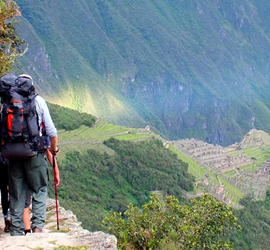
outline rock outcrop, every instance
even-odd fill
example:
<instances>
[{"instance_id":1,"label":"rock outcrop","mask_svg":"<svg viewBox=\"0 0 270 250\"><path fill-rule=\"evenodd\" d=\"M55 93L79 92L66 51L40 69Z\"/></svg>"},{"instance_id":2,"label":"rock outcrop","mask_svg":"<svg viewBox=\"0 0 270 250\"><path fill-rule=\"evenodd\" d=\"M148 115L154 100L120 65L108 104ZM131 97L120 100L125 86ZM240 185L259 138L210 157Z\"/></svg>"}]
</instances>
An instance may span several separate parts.
<instances>
[{"instance_id":1,"label":"rock outcrop","mask_svg":"<svg viewBox=\"0 0 270 250\"><path fill-rule=\"evenodd\" d=\"M47 217L46 224L43 230L44 232L35 234L31 233L24 236L19 236L13 237L3 231L4 227L4 221L1 211L0 214L0 250L27 250L40 249L44 250L67 249L77 249L77 247L84 250L88 249L95 250L117 250L117 241L115 236L103 233L104 232L90 232L81 227L81 222L78 221L76 217L72 212L61 207L59 207L59 214L60 230L58 231L56 227L55 201L48 198L47 203Z\"/></svg>"}]
</instances>

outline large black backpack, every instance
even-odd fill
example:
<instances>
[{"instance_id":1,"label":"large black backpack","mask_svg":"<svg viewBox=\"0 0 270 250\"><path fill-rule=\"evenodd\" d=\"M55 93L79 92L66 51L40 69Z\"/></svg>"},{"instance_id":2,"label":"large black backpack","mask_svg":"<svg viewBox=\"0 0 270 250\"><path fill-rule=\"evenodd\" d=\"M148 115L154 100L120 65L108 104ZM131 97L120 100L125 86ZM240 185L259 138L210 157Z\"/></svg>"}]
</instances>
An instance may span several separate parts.
<instances>
[{"instance_id":1,"label":"large black backpack","mask_svg":"<svg viewBox=\"0 0 270 250\"><path fill-rule=\"evenodd\" d=\"M20 160L35 156L40 148L38 147L44 144L43 138L39 136L39 131L38 118L36 110L36 103L35 99L37 94L33 85L31 77L25 76L21 76L17 77L11 74L6 74L0 78L0 93L2 105L1 110L1 118L0 135L2 147L2 157L12 160Z\"/></svg>"}]
</instances>

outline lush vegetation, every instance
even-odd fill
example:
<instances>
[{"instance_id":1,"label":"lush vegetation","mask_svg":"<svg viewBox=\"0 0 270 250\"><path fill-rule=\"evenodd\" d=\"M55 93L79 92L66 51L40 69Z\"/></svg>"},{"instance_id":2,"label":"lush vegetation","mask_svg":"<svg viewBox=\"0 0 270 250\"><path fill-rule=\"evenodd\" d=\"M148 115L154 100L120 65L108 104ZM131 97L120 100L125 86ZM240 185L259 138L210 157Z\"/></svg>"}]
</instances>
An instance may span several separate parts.
<instances>
[{"instance_id":1,"label":"lush vegetation","mask_svg":"<svg viewBox=\"0 0 270 250\"><path fill-rule=\"evenodd\" d=\"M164 194L174 195L181 200L183 194L182 190L192 190L194 178L187 172L188 166L169 150L164 148L161 141L155 140L138 142L120 141L112 138L104 142L106 146L115 151L115 155L102 154L94 150L90 150L85 154L74 152L67 153L65 158L59 162L59 165L62 181L58 191L60 202L63 206L72 210L83 223L84 227L90 230L107 230L102 227L102 220L109 211L124 212L130 202L137 206L141 206L149 199L150 191L159 191ZM53 189L51 194L53 197Z\"/></svg>"},{"instance_id":2,"label":"lush vegetation","mask_svg":"<svg viewBox=\"0 0 270 250\"><path fill-rule=\"evenodd\" d=\"M231 4L219 2L217 19L218 27L209 25L209 22L201 22L200 15L207 10L212 16L213 9L201 2L177 5L173 2L150 2L141 10L138 4L128 7L107 3L94 2L90 9L99 28L106 34L105 47L98 48L97 43L90 43L91 58L86 58L85 47L80 45L80 35L72 30L63 29L55 24L67 23L62 15L55 11L52 16L48 15L52 7L40 1L19 0L24 13L29 22L27 28L35 27L36 34L26 32L30 42L35 41L39 46L32 46L28 57L23 59L25 69L36 77L38 86L43 93L55 97L60 93L58 102L80 110L94 111L98 114L129 124L150 124L170 136L195 137L225 144L236 140L251 127L256 126L267 130L269 109L268 86L268 75L263 69L268 67L269 58L264 56L268 43L266 32L269 28L268 2L249 1L245 5ZM173 197L167 198L166 210L159 209L158 216L146 217L156 208L163 208L164 204L154 197L142 210L133 206L142 206L148 199L150 192L154 190L175 196L182 200L182 190L192 190L193 178L187 173L187 164L177 159L175 155L163 148L162 143L156 140L134 143L110 139L104 144L116 154L102 154L94 150L89 150L85 156L76 151L68 154L60 164L62 184L59 188L59 196L61 203L75 212L85 227L92 230L107 229L102 227L101 221L109 211L123 212L131 201L124 220L117 212L108 220L114 223L121 222L126 231L119 238L122 245L128 240L136 246L159 247L172 249L182 247L200 249L231 248L231 244L218 237L224 233L223 223L229 216L230 224L234 224L235 218L227 207L209 197L197 202L191 207L185 207L186 214L182 217L188 221L178 236L174 227L170 234L166 230L174 223L174 214L166 214L171 205L179 212L181 208ZM270 198L269 192L266 201L252 201L250 197L243 200L244 209L235 211L243 228L242 232L226 233L237 249L267 249L269 245L270 224L269 211ZM0 44L1 74L10 71L18 56L23 54L21 47L24 43L17 33L15 15L21 15L14 1L0 1ZM78 113L72 116L73 111L50 105L52 115L58 128L73 130L83 125L92 126L96 118ZM142 231L133 238L128 238L132 224L128 219L133 216L139 218L138 223L156 219L148 224L152 231ZM189 35L191 30L195 31L190 40L178 32L178 27L174 30L172 23L182 24L182 29ZM135 10L127 22L118 21L117 14L131 11ZM240 57L239 65L226 68L228 58L235 62ZM216 43L208 34L222 35L221 43ZM165 233L157 226L164 215L168 220L164 222ZM237 38L246 39L247 43L233 46ZM74 0L68 7L80 14ZM212 45L219 45L225 43L224 52ZM48 91L49 82L53 83L55 92ZM131 31L127 31L120 25L128 23ZM215 213L218 209L219 220L211 218ZM196 60L188 60L192 53L197 55ZM148 16L152 18L151 30L147 28L149 23ZM91 34L90 41L100 41ZM61 37L71 37L67 44ZM238 9L236 17L229 13ZM144 11L148 14L142 18L138 18ZM194 19L190 22L186 21L190 15ZM125 98L115 90L121 90L124 94ZM174 10L182 15L171 15ZM63 8L61 1L55 7ZM162 39L169 37L171 44ZM72 22L72 15L68 15L68 21ZM215 31L220 30L214 33L209 32L209 27ZM132 39L132 51L130 45L128 38ZM122 40L120 33L127 35ZM189 51L186 57L182 50ZM170 44L168 48L159 44ZM82 27L83 35L88 34ZM165 131L165 126L173 132ZM255 19L254 26L244 24L251 24ZM242 72L240 77L235 71ZM59 30L68 34L59 34ZM258 36L252 36L256 30ZM257 46L259 40L264 42ZM158 52L159 48L166 49ZM92 87L87 86L90 81ZM261 84L257 84L258 78Z\"/></svg>"},{"instance_id":3,"label":"lush vegetation","mask_svg":"<svg viewBox=\"0 0 270 250\"><path fill-rule=\"evenodd\" d=\"M270 237L269 239L270 231L270 190L268 190L266 199L262 201L256 201L252 200L252 197L247 197L240 202L244 207L244 209L234 211L235 216L238 218L238 221L242 228L242 232L233 231L227 233L227 238L234 242L235 249L240 250L255 250L253 249L262 250L269 249L270 243Z\"/></svg>"},{"instance_id":4,"label":"lush vegetation","mask_svg":"<svg viewBox=\"0 0 270 250\"><path fill-rule=\"evenodd\" d=\"M128 163L124 169L123 174L128 181L136 186L145 187L150 190L161 190L168 194L180 196L182 194L181 189L190 190L194 187L192 182L193 178L188 172L188 165L182 161L174 154L171 151L164 149L161 141L157 140L135 143L128 141L119 141L113 138L112 138L104 142L104 144L115 151L122 156L121 161ZM140 175L134 175L133 170L135 169L141 173ZM153 171L153 175L151 179L148 173L149 169ZM144 169L146 165L148 169Z\"/></svg>"},{"instance_id":5,"label":"lush vegetation","mask_svg":"<svg viewBox=\"0 0 270 250\"><path fill-rule=\"evenodd\" d=\"M193 200L191 206L186 206L180 205L178 200L172 196L168 196L165 202L160 201L156 195L152 195L149 203L144 205L142 209L135 207L131 204L125 212L123 218L122 213L110 212L110 216L105 218L104 224L109 225L110 232L117 237L119 249L143 250L150 249L172 250L181 249L206 249L210 250L219 249L234 249L231 242L225 241L223 237L226 231L230 230L234 227L240 229L236 222L237 219L229 208L221 202L217 202L212 196L205 196L199 200Z\"/></svg>"},{"instance_id":6,"label":"lush vegetation","mask_svg":"<svg viewBox=\"0 0 270 250\"><path fill-rule=\"evenodd\" d=\"M182 204L188 202L184 200L182 190L192 190L192 184L194 180L187 172L188 165L177 159L177 156L190 164L189 171L200 180L204 173L199 166L186 156L180 153L172 146L167 149L160 141L151 139L146 140L148 133L142 142L128 142L128 132L122 141L107 138L123 131L130 131L131 135L135 135L135 129L116 126L100 120L93 128L83 126L79 127L71 126L77 130L71 131L61 130L59 136L60 142L71 140L73 146L66 149L61 145L60 150L66 152L62 157L58 156L61 180L58 190L60 204L67 209L71 209L83 223L83 226L91 231L101 230L106 231L110 230L101 222L104 218L109 216L109 211L124 213L131 202L133 207L144 208L143 204L148 202L151 191L156 191L162 202L165 193L173 195L179 200L181 205L188 208ZM269 212L270 208L270 192L268 192L266 201L251 201L252 197L248 197L240 202L245 207L240 210L233 210L233 214L239 219L238 224L242 226L242 231L227 231L223 241L231 241L237 250L256 249L266 249L270 243L268 239L270 224ZM73 110L69 110L62 113L65 109L58 106L49 106L52 110L52 116L54 120L58 115L62 117L62 122L71 117L76 118L78 114ZM161 243L162 249L179 249L179 245L171 238L164 237ZM103 144L80 144L80 140L101 140L101 138L107 139ZM50 184L50 196L54 197L54 190ZM80 122L85 119L76 119ZM68 120L63 124L69 124ZM62 126L60 122L57 126Z\"/></svg>"},{"instance_id":7,"label":"lush vegetation","mask_svg":"<svg viewBox=\"0 0 270 250\"><path fill-rule=\"evenodd\" d=\"M17 4L13 1L4 0L0 2L0 75L8 72L12 69L14 64L17 60L17 57L23 54L22 48L25 43L19 36L17 32L16 27L19 23L15 18L20 15Z\"/></svg>"},{"instance_id":8,"label":"lush vegetation","mask_svg":"<svg viewBox=\"0 0 270 250\"><path fill-rule=\"evenodd\" d=\"M78 128L83 125L90 127L93 125L96 120L97 119L93 116L85 113L78 112L78 111L62 107L54 104L48 103L48 106L55 125L58 129L70 130L74 130Z\"/></svg>"}]
</instances>

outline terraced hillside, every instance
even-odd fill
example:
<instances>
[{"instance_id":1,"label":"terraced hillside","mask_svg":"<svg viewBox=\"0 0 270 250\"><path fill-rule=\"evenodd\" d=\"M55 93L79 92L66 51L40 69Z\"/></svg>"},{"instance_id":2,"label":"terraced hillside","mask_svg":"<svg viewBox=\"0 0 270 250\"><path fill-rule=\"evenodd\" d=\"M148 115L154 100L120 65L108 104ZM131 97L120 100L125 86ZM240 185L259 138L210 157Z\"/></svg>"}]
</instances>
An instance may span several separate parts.
<instances>
[{"instance_id":1,"label":"terraced hillside","mask_svg":"<svg viewBox=\"0 0 270 250\"><path fill-rule=\"evenodd\" d=\"M105 152L111 155L115 152L103 144L103 141L112 137L117 139L126 140L143 140L155 137L161 138L155 134L151 132L150 127L147 126L145 129L138 129L119 126L112 124L110 124L104 120L100 119L95 122L95 125L92 127L84 126L80 126L78 129L70 131L62 130L64 129L58 131L59 140L58 144L61 150L60 151L58 158L61 162L67 152L76 150L82 153L90 149L94 149L100 152Z\"/></svg>"},{"instance_id":2,"label":"terraced hillside","mask_svg":"<svg viewBox=\"0 0 270 250\"><path fill-rule=\"evenodd\" d=\"M260 199L264 198L268 187L270 174L270 160L268 161L270 154L270 136L263 131L251 130L240 143L236 143L228 147L223 147L210 144L194 139L189 139L165 142L165 140L151 131L149 126L139 129L120 126L109 123L99 118L92 127L83 126L71 131L67 131L63 129L58 131L60 152L57 160L61 161L69 151L78 151L82 154L90 149L94 149L102 153L106 152L107 154L112 155L116 153L102 142L112 137L122 140L145 140L151 138L158 138L162 140L166 148L168 148L178 155L178 157L189 164L189 172L195 176L196 180L196 188L194 192L187 194L191 198L208 192L223 201L234 206L238 206L239 200L248 194L252 194L256 199Z\"/></svg>"},{"instance_id":3,"label":"terraced hillside","mask_svg":"<svg viewBox=\"0 0 270 250\"><path fill-rule=\"evenodd\" d=\"M201 186L209 192L225 202L235 205L244 195L250 194L257 199L261 199L265 198L266 192L269 184L270 172L270 135L264 132L257 130L251 130L243 139L240 143L236 143L228 147L217 146L193 139L180 140L172 143L173 146L182 152L185 156L193 159L195 162L190 164L190 171L196 178L198 186Z\"/></svg>"}]
</instances>

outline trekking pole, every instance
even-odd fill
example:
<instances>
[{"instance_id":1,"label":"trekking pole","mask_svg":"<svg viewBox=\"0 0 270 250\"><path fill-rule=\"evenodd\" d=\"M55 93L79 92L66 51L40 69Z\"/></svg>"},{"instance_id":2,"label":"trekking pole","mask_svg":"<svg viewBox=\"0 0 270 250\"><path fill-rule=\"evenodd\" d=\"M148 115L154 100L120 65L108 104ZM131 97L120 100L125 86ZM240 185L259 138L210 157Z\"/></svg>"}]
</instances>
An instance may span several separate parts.
<instances>
[{"instance_id":1,"label":"trekking pole","mask_svg":"<svg viewBox=\"0 0 270 250\"><path fill-rule=\"evenodd\" d=\"M53 157L53 162L54 178L54 185L55 193L56 209L57 225L57 230L59 230L59 217L58 206L57 191L56 180L55 165L55 159L56 161L54 154Z\"/></svg>"}]
</instances>

